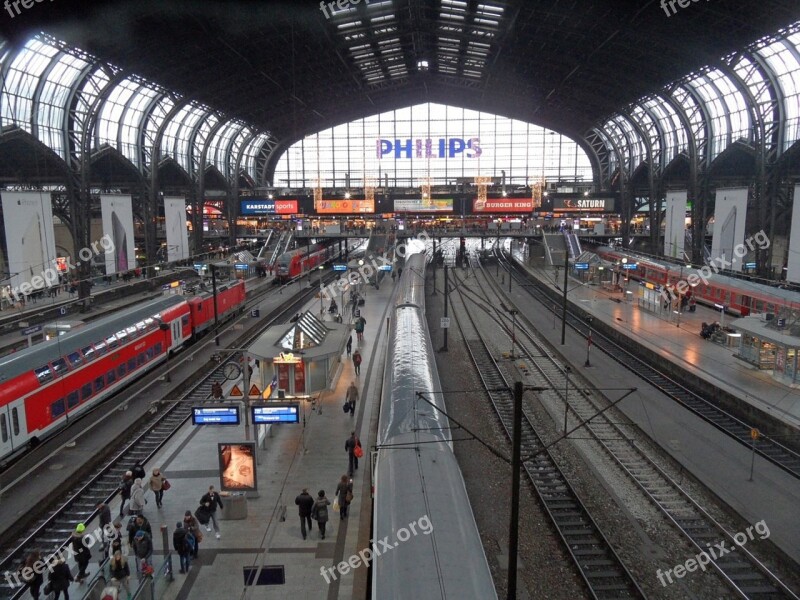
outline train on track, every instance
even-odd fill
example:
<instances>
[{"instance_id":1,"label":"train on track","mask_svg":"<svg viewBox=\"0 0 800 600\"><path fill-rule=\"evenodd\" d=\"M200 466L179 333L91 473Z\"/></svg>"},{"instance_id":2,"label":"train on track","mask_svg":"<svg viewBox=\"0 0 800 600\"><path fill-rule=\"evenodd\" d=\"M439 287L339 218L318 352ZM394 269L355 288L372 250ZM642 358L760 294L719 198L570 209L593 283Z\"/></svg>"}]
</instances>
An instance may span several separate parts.
<instances>
[{"instance_id":1,"label":"train on track","mask_svg":"<svg viewBox=\"0 0 800 600\"><path fill-rule=\"evenodd\" d=\"M334 256L335 252L335 248L331 245L316 244L312 246L288 251L279 256L276 260L275 265L275 278L277 282L284 283L296 277L308 272Z\"/></svg>"},{"instance_id":2,"label":"train on track","mask_svg":"<svg viewBox=\"0 0 800 600\"><path fill-rule=\"evenodd\" d=\"M375 540L397 540L392 548L373 563L372 598L387 600L405 598L479 598L483 600L496 600L497 595L459 466L452 449L449 420L442 411L445 407L425 314L424 282L425 256L418 253L410 256L404 267L391 315L380 412L374 478L373 536ZM399 532L421 524L425 518L430 526L402 540ZM433 406L418 397L420 391Z\"/></svg>"},{"instance_id":3,"label":"train on track","mask_svg":"<svg viewBox=\"0 0 800 600\"><path fill-rule=\"evenodd\" d=\"M100 319L72 332L0 359L0 461L10 457L39 442L78 416L124 387L206 332L214 323L213 295L205 292L194 296L173 295L151 301L130 310ZM223 321L243 311L246 299L244 282L240 281L219 287L217 291L217 319Z\"/></svg>"},{"instance_id":4,"label":"train on track","mask_svg":"<svg viewBox=\"0 0 800 600\"><path fill-rule=\"evenodd\" d=\"M746 316L752 313L776 313L780 309L800 312L800 293L715 273L710 267L706 267L704 272L700 269L666 263L608 247L600 247L594 251L603 259L614 264L620 264L624 258L628 264L636 263L637 267L626 271L631 279L673 289L681 281L692 283L687 279L692 275L697 275L699 284L691 288L695 301L713 308L725 307L726 312L741 316Z\"/></svg>"}]
</instances>

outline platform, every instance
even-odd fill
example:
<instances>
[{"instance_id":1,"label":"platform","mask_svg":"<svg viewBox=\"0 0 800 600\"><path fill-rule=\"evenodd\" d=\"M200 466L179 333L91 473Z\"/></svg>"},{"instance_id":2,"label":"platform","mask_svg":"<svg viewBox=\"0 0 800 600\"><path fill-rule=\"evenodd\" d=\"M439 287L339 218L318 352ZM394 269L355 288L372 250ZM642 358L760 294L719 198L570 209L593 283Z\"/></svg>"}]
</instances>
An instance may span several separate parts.
<instances>
[{"instance_id":1,"label":"platform","mask_svg":"<svg viewBox=\"0 0 800 600\"><path fill-rule=\"evenodd\" d=\"M773 379L770 374L759 370L743 360L734 357L735 347L724 346L702 338L699 334L703 322L722 321L720 312L697 303L696 313L684 311L679 315L672 311L659 313L641 308L637 303L639 283L631 279L624 290L613 292L596 285L581 284L578 280L570 278L568 300L585 311L658 353L662 357L786 424L796 428L800 427L800 392ZM552 285L555 277L555 269L551 267L534 267L524 261L515 247L515 256L531 275ZM724 323L729 323L736 318L725 314ZM563 282L563 270L557 281L560 287Z\"/></svg>"}]
</instances>

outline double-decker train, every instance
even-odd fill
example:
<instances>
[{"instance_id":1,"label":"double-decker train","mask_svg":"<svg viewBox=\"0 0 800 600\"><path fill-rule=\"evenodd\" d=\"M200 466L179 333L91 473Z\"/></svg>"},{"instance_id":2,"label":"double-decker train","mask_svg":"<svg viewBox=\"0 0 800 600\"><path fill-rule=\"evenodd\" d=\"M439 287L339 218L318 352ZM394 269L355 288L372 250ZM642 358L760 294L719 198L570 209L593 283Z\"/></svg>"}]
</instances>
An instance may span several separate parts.
<instances>
[{"instance_id":1,"label":"double-decker train","mask_svg":"<svg viewBox=\"0 0 800 600\"><path fill-rule=\"evenodd\" d=\"M213 296L207 292L194 296L170 296L157 299L121 313L100 319L71 332L0 359L0 460L15 454L38 442L165 360L169 354L177 351L204 333L214 322ZM220 287L217 292L217 317L221 321L243 311L246 298L244 281Z\"/></svg>"},{"instance_id":2,"label":"double-decker train","mask_svg":"<svg viewBox=\"0 0 800 600\"><path fill-rule=\"evenodd\" d=\"M761 284L716 273L708 266L705 270L666 263L608 247L602 247L595 250L598 256L614 264L621 263L624 258L629 264L635 263L637 268L626 271L632 279L649 282L664 287L674 289L680 281L690 283L700 281L697 285L691 287L692 295L697 302L713 307L725 306L725 311L735 315L746 316L752 313L776 313L781 308L800 312L800 294L784 289ZM689 277L696 276L697 280Z\"/></svg>"},{"instance_id":3,"label":"double-decker train","mask_svg":"<svg viewBox=\"0 0 800 600\"><path fill-rule=\"evenodd\" d=\"M334 256L335 250L333 246L325 246L321 244L316 244L308 248L300 248L286 252L278 257L275 264L275 275L277 281L283 283L307 272Z\"/></svg>"}]
</instances>

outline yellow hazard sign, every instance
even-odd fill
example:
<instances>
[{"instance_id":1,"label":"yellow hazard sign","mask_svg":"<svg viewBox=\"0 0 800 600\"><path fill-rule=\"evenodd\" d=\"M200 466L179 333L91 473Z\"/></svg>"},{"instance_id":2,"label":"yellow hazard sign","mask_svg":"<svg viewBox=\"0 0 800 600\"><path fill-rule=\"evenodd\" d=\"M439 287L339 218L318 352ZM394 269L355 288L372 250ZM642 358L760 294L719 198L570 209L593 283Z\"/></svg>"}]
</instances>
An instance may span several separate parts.
<instances>
[{"instance_id":1,"label":"yellow hazard sign","mask_svg":"<svg viewBox=\"0 0 800 600\"><path fill-rule=\"evenodd\" d=\"M229 394L229 396L234 397L242 397L243 395L241 390L238 385L237 383L231 390Z\"/></svg>"}]
</instances>

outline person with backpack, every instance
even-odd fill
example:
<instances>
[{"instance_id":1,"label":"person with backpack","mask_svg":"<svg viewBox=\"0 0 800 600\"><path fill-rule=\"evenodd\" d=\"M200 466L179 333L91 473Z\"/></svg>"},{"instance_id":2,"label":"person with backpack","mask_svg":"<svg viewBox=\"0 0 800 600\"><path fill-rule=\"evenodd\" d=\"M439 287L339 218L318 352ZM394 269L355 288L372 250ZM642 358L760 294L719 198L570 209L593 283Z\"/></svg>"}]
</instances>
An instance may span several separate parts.
<instances>
[{"instance_id":1,"label":"person with backpack","mask_svg":"<svg viewBox=\"0 0 800 600\"><path fill-rule=\"evenodd\" d=\"M356 376L360 376L360 368L362 361L362 357L358 349L354 351L352 358L355 372Z\"/></svg>"},{"instance_id":2,"label":"person with backpack","mask_svg":"<svg viewBox=\"0 0 800 600\"><path fill-rule=\"evenodd\" d=\"M339 503L340 511L340 519L345 519L348 515L348 508L353 499L353 488L352 479L348 479L347 475L342 475L336 489L335 493Z\"/></svg>"},{"instance_id":3,"label":"person with backpack","mask_svg":"<svg viewBox=\"0 0 800 600\"><path fill-rule=\"evenodd\" d=\"M173 546L180 559L180 574L188 573L190 566L190 559L194 544L194 536L185 529L182 522L177 522L175 530L173 534Z\"/></svg>"},{"instance_id":4,"label":"person with backpack","mask_svg":"<svg viewBox=\"0 0 800 600\"><path fill-rule=\"evenodd\" d=\"M328 520L328 511L327 506L331 504L325 496L324 490L320 490L318 493L318 497L312 509L312 517L318 522L318 526L320 531L321 539L325 539L325 534L326 524Z\"/></svg>"},{"instance_id":5,"label":"person with backpack","mask_svg":"<svg viewBox=\"0 0 800 600\"><path fill-rule=\"evenodd\" d=\"M189 510L185 511L183 523L185 528L188 533L191 533L194 538L194 546L192 552L192 558L198 558L199 545L203 538L199 521Z\"/></svg>"},{"instance_id":6,"label":"person with backpack","mask_svg":"<svg viewBox=\"0 0 800 600\"><path fill-rule=\"evenodd\" d=\"M351 419L354 416L356 403L359 397L359 393L354 381L351 381L351 383L347 390L346 395L346 401L349 407L349 411L351 415Z\"/></svg>"},{"instance_id":7,"label":"person with backpack","mask_svg":"<svg viewBox=\"0 0 800 600\"><path fill-rule=\"evenodd\" d=\"M363 333L365 328L366 320L363 316L359 316L355 323L355 330L357 334L357 341L363 341Z\"/></svg>"},{"instance_id":8,"label":"person with backpack","mask_svg":"<svg viewBox=\"0 0 800 600\"><path fill-rule=\"evenodd\" d=\"M131 597L131 593L129 585L130 575L130 570L127 558L123 557L121 550L116 550L111 558L109 562L109 573L111 578L111 582L119 586L120 585L124 588L129 598Z\"/></svg>"},{"instance_id":9,"label":"person with backpack","mask_svg":"<svg viewBox=\"0 0 800 600\"><path fill-rule=\"evenodd\" d=\"M221 510L223 505L219 494L212 484L209 488L208 492L201 497L200 502L201 506L205 507L209 514L209 523L206 524L206 529L209 533L211 530L211 522L213 525L217 540L221 537L218 523L216 517L216 509L218 505Z\"/></svg>"}]
</instances>

